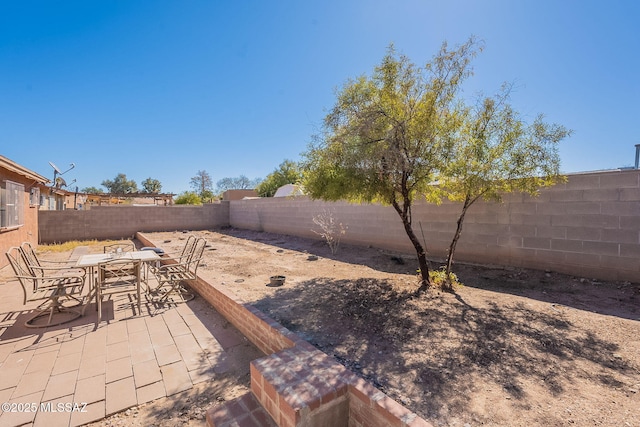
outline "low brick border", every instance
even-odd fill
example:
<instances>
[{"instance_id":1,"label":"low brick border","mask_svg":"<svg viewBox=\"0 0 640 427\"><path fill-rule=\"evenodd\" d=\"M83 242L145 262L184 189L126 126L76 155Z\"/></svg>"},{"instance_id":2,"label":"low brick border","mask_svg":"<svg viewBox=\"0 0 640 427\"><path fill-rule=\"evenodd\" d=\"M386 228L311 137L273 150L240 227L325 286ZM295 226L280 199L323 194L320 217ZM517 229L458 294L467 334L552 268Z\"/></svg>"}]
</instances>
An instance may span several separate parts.
<instances>
[{"instance_id":1,"label":"low brick border","mask_svg":"<svg viewBox=\"0 0 640 427\"><path fill-rule=\"evenodd\" d=\"M235 294L199 278L189 283L190 287L200 295L267 356L251 362L251 393L279 427L302 426L308 427L323 426L330 419L332 425L350 427L382 427L386 426L401 427L430 427L429 423L386 395L371 384L348 370L334 359L322 352L251 305L243 302ZM209 425L228 425L237 415L238 402L232 401L222 408L216 407L206 412ZM146 246L156 246L154 242L138 231L135 237Z\"/></svg>"}]
</instances>

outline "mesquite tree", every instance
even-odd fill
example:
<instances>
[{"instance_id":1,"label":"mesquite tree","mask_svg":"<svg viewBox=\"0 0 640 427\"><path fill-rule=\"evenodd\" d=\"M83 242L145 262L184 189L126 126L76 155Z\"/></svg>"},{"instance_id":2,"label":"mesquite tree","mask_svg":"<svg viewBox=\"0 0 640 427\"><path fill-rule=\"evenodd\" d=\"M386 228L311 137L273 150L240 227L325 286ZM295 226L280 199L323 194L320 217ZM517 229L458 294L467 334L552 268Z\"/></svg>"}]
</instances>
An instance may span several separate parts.
<instances>
[{"instance_id":1,"label":"mesquite tree","mask_svg":"<svg viewBox=\"0 0 640 427\"><path fill-rule=\"evenodd\" d=\"M505 85L497 95L481 99L476 106L467 108L460 114L462 126L458 129L452 156L440 174L439 185L448 199L462 202L462 209L457 221L457 227L449 247L444 276L449 279L456 246L460 237L465 216L469 208L480 199L502 201L502 194L518 191L536 195L541 187L549 186L565 179L560 173L560 160L558 152L558 143L572 133L561 125L545 123L541 114L531 124L527 124L508 102L511 87Z\"/></svg>"},{"instance_id":2,"label":"mesquite tree","mask_svg":"<svg viewBox=\"0 0 640 427\"><path fill-rule=\"evenodd\" d=\"M325 119L323 132L305 155L305 190L311 197L327 200L345 200L375 202L392 206L400 217L405 231L417 253L421 277L420 292L425 290L430 286L429 269L425 248L412 228L412 206L417 197L423 197L433 201L440 200L439 187L432 185L452 154L456 136L463 119L457 97L461 84L471 73L470 61L482 47L473 37L452 51L445 42L436 56L423 67L415 66L406 56L397 55L392 46L370 77L364 76L348 82L337 95L337 102Z\"/></svg>"}]
</instances>

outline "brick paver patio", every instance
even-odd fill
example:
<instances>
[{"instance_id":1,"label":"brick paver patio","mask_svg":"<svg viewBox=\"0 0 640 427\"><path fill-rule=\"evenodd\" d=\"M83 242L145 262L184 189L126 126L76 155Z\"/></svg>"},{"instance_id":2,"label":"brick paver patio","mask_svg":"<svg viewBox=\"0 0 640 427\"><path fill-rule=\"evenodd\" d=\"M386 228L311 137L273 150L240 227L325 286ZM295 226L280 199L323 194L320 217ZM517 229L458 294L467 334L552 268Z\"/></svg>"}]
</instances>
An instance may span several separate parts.
<instances>
[{"instance_id":1,"label":"brick paver patio","mask_svg":"<svg viewBox=\"0 0 640 427\"><path fill-rule=\"evenodd\" d=\"M85 316L63 325L39 329L27 329L24 324L36 304L24 306L22 302L22 290L18 282L5 280L13 274L8 266L0 271L0 403L10 403L0 411L0 426L75 426L98 420L130 407L187 390L204 381L214 381L216 376L228 370L230 364L225 351L241 344L246 346L246 340L204 301L198 297L190 303L158 307L143 297L142 313L138 315L136 306L127 294L120 295L103 305L103 318L96 329L96 311L94 302L87 308Z\"/></svg>"}]
</instances>

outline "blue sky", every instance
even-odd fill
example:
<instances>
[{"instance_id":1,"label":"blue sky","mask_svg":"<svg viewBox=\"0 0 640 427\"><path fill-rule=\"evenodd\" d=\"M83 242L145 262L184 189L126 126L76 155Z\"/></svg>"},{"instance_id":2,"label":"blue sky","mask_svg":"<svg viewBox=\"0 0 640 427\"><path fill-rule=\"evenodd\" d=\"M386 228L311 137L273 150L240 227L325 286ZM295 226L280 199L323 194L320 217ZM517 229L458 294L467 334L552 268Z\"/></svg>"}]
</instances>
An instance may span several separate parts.
<instances>
[{"instance_id":1,"label":"blue sky","mask_svg":"<svg viewBox=\"0 0 640 427\"><path fill-rule=\"evenodd\" d=\"M445 40L456 46L474 35L485 41L485 50L474 62L475 75L465 85L465 96L495 92L503 82L513 82L512 104L529 120L544 112L546 119L575 130L560 148L564 173L632 166L640 136L640 1L539 0L471 0L437 1L427 0L221 1L211 0L169 1L159 0L29 1L0 2L0 154L52 179L51 161L65 171L72 162L77 166L63 177L81 188L94 186L123 172L138 183L149 177L161 180L163 191L177 193L188 190L190 178L205 169L215 181L225 177L263 178L285 159L298 160L335 100L335 92L347 79L370 73L380 61L390 43L418 64L428 62Z\"/></svg>"}]
</instances>

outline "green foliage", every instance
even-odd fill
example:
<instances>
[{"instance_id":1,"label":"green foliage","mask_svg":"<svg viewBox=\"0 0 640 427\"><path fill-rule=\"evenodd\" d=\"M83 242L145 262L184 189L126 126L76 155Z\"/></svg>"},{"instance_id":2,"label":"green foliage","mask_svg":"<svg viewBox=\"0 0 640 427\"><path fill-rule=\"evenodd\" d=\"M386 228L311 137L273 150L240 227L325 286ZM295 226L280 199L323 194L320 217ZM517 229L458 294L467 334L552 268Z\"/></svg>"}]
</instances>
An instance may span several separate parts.
<instances>
[{"instance_id":1,"label":"green foliage","mask_svg":"<svg viewBox=\"0 0 640 427\"><path fill-rule=\"evenodd\" d=\"M82 189L81 192L88 194L102 194L103 192L104 191L95 187L86 187Z\"/></svg>"},{"instance_id":2,"label":"green foliage","mask_svg":"<svg viewBox=\"0 0 640 427\"><path fill-rule=\"evenodd\" d=\"M303 185L307 194L314 198L374 202L391 205L401 217L406 232L416 250L422 277L422 290L435 278L431 277L424 247L413 231L411 210L414 200L421 197L438 204L444 197L463 203L444 272L445 280L451 272L451 263L467 209L480 198L499 201L505 192L520 191L535 195L541 187L552 185L563 180L559 170L558 144L572 132L559 125L545 123L541 115L528 125L508 103L510 88L506 85L496 96L483 98L475 107L469 107L458 96L462 82L471 74L471 61L483 46L472 37L457 49L449 50L445 42L438 54L423 67L418 67L391 47L373 74L348 81L338 94L336 104L325 119L323 132L305 153Z\"/></svg>"},{"instance_id":3,"label":"green foliage","mask_svg":"<svg viewBox=\"0 0 640 427\"><path fill-rule=\"evenodd\" d=\"M174 203L178 205L202 205L202 200L200 196L195 192L185 191L179 195L175 198Z\"/></svg>"},{"instance_id":4,"label":"green foliage","mask_svg":"<svg viewBox=\"0 0 640 427\"><path fill-rule=\"evenodd\" d=\"M282 163L259 184L256 188L258 195L262 197L273 197L279 187L288 184L298 184L302 179L302 173L299 165L295 162L285 159Z\"/></svg>"},{"instance_id":5,"label":"green foliage","mask_svg":"<svg viewBox=\"0 0 640 427\"><path fill-rule=\"evenodd\" d=\"M109 180L105 180L100 184L106 188L107 188L108 192L114 194L119 194L134 193L138 191L137 185L135 181L131 180L127 180L126 174L119 173L113 181Z\"/></svg>"},{"instance_id":6,"label":"green foliage","mask_svg":"<svg viewBox=\"0 0 640 427\"><path fill-rule=\"evenodd\" d=\"M336 104L324 120L324 132L305 154L303 185L311 197L332 200L345 199L355 201L378 202L393 206L403 222L404 228L417 253L423 279L421 290L429 285L428 265L425 249L413 231L411 210L415 197L425 197L433 202L441 199L438 187L431 185L450 157L460 122L460 114L456 96L464 79L471 73L470 61L482 47L471 37L468 42L454 50L449 50L445 42L438 54L424 67L417 67L405 56L397 54L392 46L371 77L363 76L348 82L338 94Z\"/></svg>"},{"instance_id":7,"label":"green foliage","mask_svg":"<svg viewBox=\"0 0 640 427\"><path fill-rule=\"evenodd\" d=\"M392 46L372 76L349 81L338 95L337 103L325 119L325 132L306 154L304 186L310 195L332 200L347 199L356 201L379 202L390 205L413 201L416 196L426 196L432 200L437 200L436 188L430 184L452 151L453 136L459 123L455 98L461 82L470 72L470 60L476 54L477 42L471 39L456 51L448 51L445 43L439 54L423 68L417 68L405 55L398 56Z\"/></svg>"},{"instance_id":8,"label":"green foliage","mask_svg":"<svg viewBox=\"0 0 640 427\"><path fill-rule=\"evenodd\" d=\"M537 195L540 188L564 181L566 178L560 174L560 158L558 152L558 144L572 132L557 124L546 124L540 114L531 125L527 124L508 103L511 88L505 85L497 96L484 98L473 108L465 107L459 109L460 125L454 137L454 148L451 158L445 165L439 177L440 186L448 199L462 202L462 209L457 222L457 228L449 247L445 271L450 273L453 258L467 210L479 199L501 201L503 194L516 191Z\"/></svg>"},{"instance_id":9,"label":"green foliage","mask_svg":"<svg viewBox=\"0 0 640 427\"><path fill-rule=\"evenodd\" d=\"M436 270L429 271L431 285L444 290L451 291L458 287L464 286L464 284L460 282L458 278L455 274L451 272L447 272L444 267ZM417 273L420 278L421 275L419 269Z\"/></svg>"},{"instance_id":10,"label":"green foliage","mask_svg":"<svg viewBox=\"0 0 640 427\"><path fill-rule=\"evenodd\" d=\"M153 179L149 177L141 183L143 188L143 192L148 193L152 193L156 194L161 192L162 186L159 180L155 179Z\"/></svg>"},{"instance_id":11,"label":"green foliage","mask_svg":"<svg viewBox=\"0 0 640 427\"><path fill-rule=\"evenodd\" d=\"M528 125L508 103L510 88L506 85L498 95L484 98L473 108L466 107L461 115L461 125L456 135L453 155L440 175L439 181L447 198L456 201L463 201L468 198L472 201L482 198L489 200L501 201L502 195L507 192L520 191L536 195L541 187L549 186L566 179L560 173L560 160L558 149L559 142L570 135L571 131L557 124L548 124L543 121L543 116L539 115L532 124Z\"/></svg>"},{"instance_id":12,"label":"green foliage","mask_svg":"<svg viewBox=\"0 0 640 427\"><path fill-rule=\"evenodd\" d=\"M209 190L205 190L200 196L200 199L201 197L203 203L211 203L214 201L215 197L214 193L213 192Z\"/></svg>"}]
</instances>

